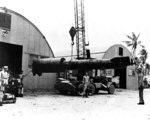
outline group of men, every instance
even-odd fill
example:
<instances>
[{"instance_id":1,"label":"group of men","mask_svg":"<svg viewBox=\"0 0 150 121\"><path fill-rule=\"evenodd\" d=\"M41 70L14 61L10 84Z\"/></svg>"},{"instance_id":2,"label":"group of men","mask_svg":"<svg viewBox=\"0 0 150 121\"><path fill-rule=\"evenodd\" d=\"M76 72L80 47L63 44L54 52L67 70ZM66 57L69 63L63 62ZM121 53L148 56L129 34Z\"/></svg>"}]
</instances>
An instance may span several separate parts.
<instances>
[{"instance_id":1,"label":"group of men","mask_svg":"<svg viewBox=\"0 0 150 121\"><path fill-rule=\"evenodd\" d=\"M141 62L142 63L138 64L137 70L138 70L137 74L138 73L139 89L139 103L137 104L144 104L143 93L143 88L144 90L143 83L143 79L145 67L144 69L145 65L145 63ZM8 86L9 77L10 75L8 71L8 66L5 66L1 68L0 71L0 105L2 105L2 100L3 94L1 93L5 90L4 89L2 85L4 85L4 88L7 84ZM88 93L87 89L88 85L90 82L90 77L88 76L88 72L85 72L85 75L83 77L83 82L84 86L83 91L83 97L88 97Z\"/></svg>"}]
</instances>

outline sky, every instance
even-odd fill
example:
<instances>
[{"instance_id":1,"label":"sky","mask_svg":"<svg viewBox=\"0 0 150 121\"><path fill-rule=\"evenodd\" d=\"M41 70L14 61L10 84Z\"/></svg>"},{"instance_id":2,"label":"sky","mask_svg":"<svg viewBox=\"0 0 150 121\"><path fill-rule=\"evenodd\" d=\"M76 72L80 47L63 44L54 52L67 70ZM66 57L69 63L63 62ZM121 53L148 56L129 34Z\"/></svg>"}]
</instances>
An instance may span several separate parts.
<instances>
[{"instance_id":1,"label":"sky","mask_svg":"<svg viewBox=\"0 0 150 121\"><path fill-rule=\"evenodd\" d=\"M150 56L150 43L149 45L150 37L150 0L84 0L85 12L85 21L86 41L90 44L88 48L90 49L91 53L98 52L106 51L106 49L112 45L117 44L121 44L125 45L123 41L129 40L125 35L131 35L133 31L137 35L140 33L139 41L142 41L142 43L146 48ZM45 36L53 51L55 56L67 55L71 55L71 39L69 33L70 28L74 25L74 0L0 0L0 6L5 7L14 11L24 16L33 23L37 26L44 35ZM150 58L149 56L147 62L150 63ZM76 50L74 50L74 54L76 54ZM76 46L73 47L76 49ZM129 50L132 48L128 48Z\"/></svg>"}]
</instances>

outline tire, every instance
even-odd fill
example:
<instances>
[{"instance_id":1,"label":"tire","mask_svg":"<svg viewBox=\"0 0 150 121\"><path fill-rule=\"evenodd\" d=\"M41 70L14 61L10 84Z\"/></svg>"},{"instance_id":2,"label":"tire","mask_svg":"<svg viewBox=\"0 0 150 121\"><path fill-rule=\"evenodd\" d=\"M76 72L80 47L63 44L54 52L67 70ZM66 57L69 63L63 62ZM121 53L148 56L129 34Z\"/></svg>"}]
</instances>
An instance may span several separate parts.
<instances>
[{"instance_id":1,"label":"tire","mask_svg":"<svg viewBox=\"0 0 150 121\"><path fill-rule=\"evenodd\" d=\"M19 97L23 97L23 88L21 87L22 88L18 88L17 96Z\"/></svg>"},{"instance_id":2,"label":"tire","mask_svg":"<svg viewBox=\"0 0 150 121\"><path fill-rule=\"evenodd\" d=\"M18 97L23 97L23 94L19 94L19 95L16 96Z\"/></svg>"},{"instance_id":3,"label":"tire","mask_svg":"<svg viewBox=\"0 0 150 121\"><path fill-rule=\"evenodd\" d=\"M12 103L16 103L16 98L15 96L12 100Z\"/></svg>"},{"instance_id":4,"label":"tire","mask_svg":"<svg viewBox=\"0 0 150 121\"><path fill-rule=\"evenodd\" d=\"M59 90L59 93L65 95L69 94L68 93L68 92L63 90Z\"/></svg>"},{"instance_id":5,"label":"tire","mask_svg":"<svg viewBox=\"0 0 150 121\"><path fill-rule=\"evenodd\" d=\"M87 88L88 93L89 95L93 95L95 93L95 89L96 90L94 85L93 84L89 84Z\"/></svg>"},{"instance_id":6,"label":"tire","mask_svg":"<svg viewBox=\"0 0 150 121\"><path fill-rule=\"evenodd\" d=\"M0 106L4 105L3 104L3 102L0 102Z\"/></svg>"},{"instance_id":7,"label":"tire","mask_svg":"<svg viewBox=\"0 0 150 121\"><path fill-rule=\"evenodd\" d=\"M95 94L98 94L99 93L99 89L96 89L95 92Z\"/></svg>"},{"instance_id":8,"label":"tire","mask_svg":"<svg viewBox=\"0 0 150 121\"><path fill-rule=\"evenodd\" d=\"M108 88L108 93L110 94L114 94L115 91L115 87L112 83Z\"/></svg>"},{"instance_id":9,"label":"tire","mask_svg":"<svg viewBox=\"0 0 150 121\"><path fill-rule=\"evenodd\" d=\"M83 84L79 84L78 89L78 95L82 96L83 94L83 89L84 85Z\"/></svg>"},{"instance_id":10,"label":"tire","mask_svg":"<svg viewBox=\"0 0 150 121\"><path fill-rule=\"evenodd\" d=\"M16 103L16 97L13 102L14 103Z\"/></svg>"}]
</instances>

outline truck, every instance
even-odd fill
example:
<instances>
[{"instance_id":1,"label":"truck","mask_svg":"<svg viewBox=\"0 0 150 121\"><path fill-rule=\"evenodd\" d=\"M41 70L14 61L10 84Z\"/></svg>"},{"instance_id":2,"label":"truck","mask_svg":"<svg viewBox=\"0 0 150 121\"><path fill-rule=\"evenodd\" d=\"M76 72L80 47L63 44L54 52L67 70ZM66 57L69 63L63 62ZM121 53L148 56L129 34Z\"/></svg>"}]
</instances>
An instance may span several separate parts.
<instances>
[{"instance_id":1,"label":"truck","mask_svg":"<svg viewBox=\"0 0 150 121\"><path fill-rule=\"evenodd\" d=\"M115 90L115 88L117 88L118 87L116 83L114 82L112 82L112 78L103 76L94 76L96 77L91 77L90 79L90 83L88 85L87 90L89 95L98 94L100 90L107 91L109 95L110 94L114 94ZM58 80L54 86L55 89L59 91L59 93L64 94L81 95L79 96L83 95L83 91L84 83L83 85L82 80L73 79L71 78L67 79L63 78L58 78Z\"/></svg>"},{"instance_id":2,"label":"truck","mask_svg":"<svg viewBox=\"0 0 150 121\"><path fill-rule=\"evenodd\" d=\"M100 69L102 70L107 69L122 68L127 66L133 64L133 60L131 59L127 56L128 57L115 57L111 59L103 60L93 59L73 60L67 60L64 58L62 58L58 59L54 58L34 59L33 62L32 67L32 71L33 75L37 75L36 74L40 76L43 74L41 73L58 73L58 75L59 75L56 83L54 86L54 88L63 94L75 94L82 95L83 89L83 87L82 78L85 71L90 71L94 69ZM115 87L117 87L117 83L112 81L113 79L113 77L101 76L96 76L92 77L91 75L90 79L90 83L88 86L88 91L89 95L92 95L99 92L99 90L104 90L108 91L109 94L113 94L115 91ZM72 72L76 72L76 75L73 77L66 76L62 76L59 74L68 75L67 70L69 73L70 69Z\"/></svg>"}]
</instances>

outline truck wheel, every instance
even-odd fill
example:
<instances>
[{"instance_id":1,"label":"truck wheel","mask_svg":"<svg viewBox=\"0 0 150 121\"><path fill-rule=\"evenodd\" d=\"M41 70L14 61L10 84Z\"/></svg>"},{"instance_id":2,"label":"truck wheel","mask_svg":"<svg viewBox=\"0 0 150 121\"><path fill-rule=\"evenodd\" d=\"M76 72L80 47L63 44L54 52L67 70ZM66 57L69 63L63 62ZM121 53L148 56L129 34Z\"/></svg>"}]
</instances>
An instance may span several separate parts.
<instances>
[{"instance_id":1,"label":"truck wheel","mask_svg":"<svg viewBox=\"0 0 150 121\"><path fill-rule=\"evenodd\" d=\"M78 95L82 96L83 94L83 89L84 85L83 84L79 84L78 89Z\"/></svg>"},{"instance_id":2,"label":"truck wheel","mask_svg":"<svg viewBox=\"0 0 150 121\"><path fill-rule=\"evenodd\" d=\"M59 90L59 93L64 95L68 94L68 92L63 90Z\"/></svg>"},{"instance_id":3,"label":"truck wheel","mask_svg":"<svg viewBox=\"0 0 150 121\"><path fill-rule=\"evenodd\" d=\"M93 84L89 84L87 88L88 92L89 95L93 95L95 92L95 86Z\"/></svg>"},{"instance_id":4,"label":"truck wheel","mask_svg":"<svg viewBox=\"0 0 150 121\"><path fill-rule=\"evenodd\" d=\"M14 100L13 98L12 103L16 103L16 97L14 97Z\"/></svg>"},{"instance_id":5,"label":"truck wheel","mask_svg":"<svg viewBox=\"0 0 150 121\"><path fill-rule=\"evenodd\" d=\"M115 87L112 83L108 88L108 93L110 94L114 94L115 91Z\"/></svg>"},{"instance_id":6,"label":"truck wheel","mask_svg":"<svg viewBox=\"0 0 150 121\"><path fill-rule=\"evenodd\" d=\"M95 92L95 94L98 94L99 93L99 89L96 89Z\"/></svg>"},{"instance_id":7,"label":"truck wheel","mask_svg":"<svg viewBox=\"0 0 150 121\"><path fill-rule=\"evenodd\" d=\"M19 97L23 97L24 90L22 86L21 88L18 88L18 95Z\"/></svg>"}]
</instances>

